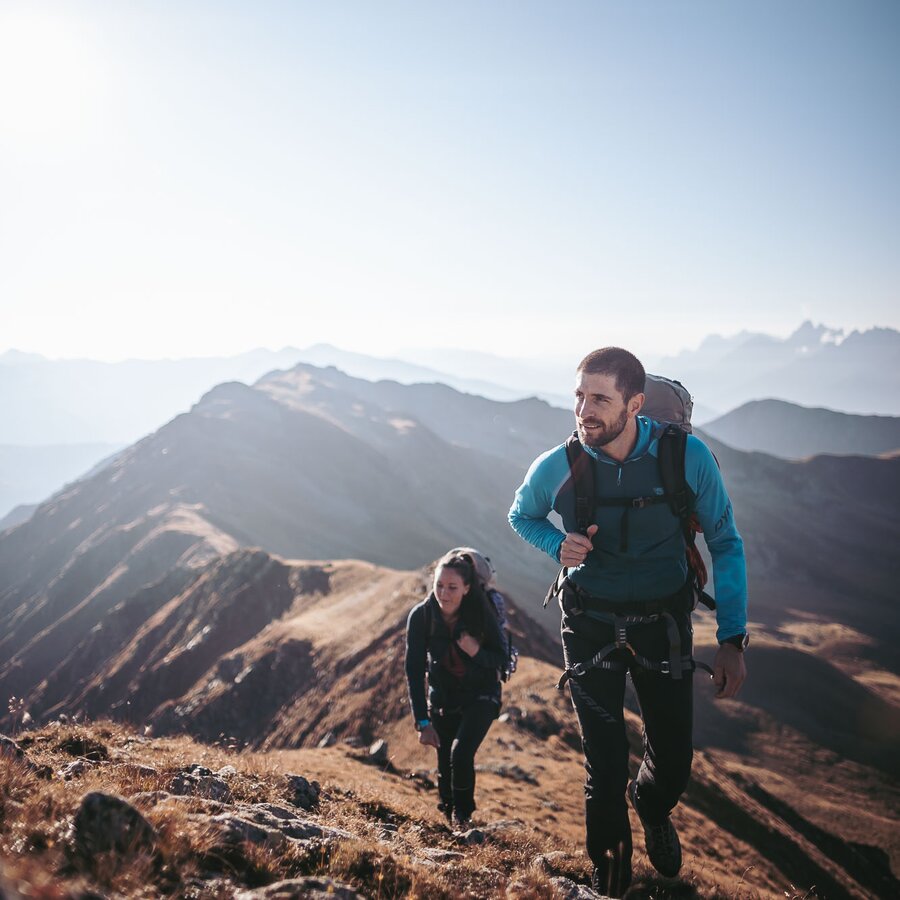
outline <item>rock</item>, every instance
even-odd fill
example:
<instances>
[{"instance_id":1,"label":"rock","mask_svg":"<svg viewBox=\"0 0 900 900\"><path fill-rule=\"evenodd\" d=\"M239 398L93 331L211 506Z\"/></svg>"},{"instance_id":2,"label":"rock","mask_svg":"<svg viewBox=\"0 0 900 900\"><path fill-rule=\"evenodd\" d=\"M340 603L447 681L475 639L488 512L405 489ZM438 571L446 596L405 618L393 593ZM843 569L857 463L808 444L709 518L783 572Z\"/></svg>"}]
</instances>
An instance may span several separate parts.
<instances>
[{"instance_id":1,"label":"rock","mask_svg":"<svg viewBox=\"0 0 900 900\"><path fill-rule=\"evenodd\" d=\"M285 846L287 839L279 830L265 827L240 816L229 813L223 813L212 817L208 817L196 815L191 817L196 820L205 820L217 830L218 845L235 846L246 842L259 846L265 846L276 852Z\"/></svg>"},{"instance_id":2,"label":"rock","mask_svg":"<svg viewBox=\"0 0 900 900\"><path fill-rule=\"evenodd\" d=\"M235 896L235 900L366 900L365 895L359 893L351 886L327 877L308 877L278 882L252 891L239 892Z\"/></svg>"},{"instance_id":3,"label":"rock","mask_svg":"<svg viewBox=\"0 0 900 900\"><path fill-rule=\"evenodd\" d=\"M465 858L465 854L461 852L439 848L426 848L421 851L425 857L436 863L448 863L456 860Z\"/></svg>"},{"instance_id":4,"label":"rock","mask_svg":"<svg viewBox=\"0 0 900 900\"><path fill-rule=\"evenodd\" d=\"M231 801L232 797L230 789L223 779L213 774L211 770L201 766L194 765L181 770L171 780L168 786L169 793L185 796L196 796L227 803Z\"/></svg>"},{"instance_id":5,"label":"rock","mask_svg":"<svg viewBox=\"0 0 900 900\"><path fill-rule=\"evenodd\" d=\"M388 762L388 746L386 740L380 739L374 742L369 748L368 754L369 760L371 763L382 765Z\"/></svg>"},{"instance_id":6,"label":"rock","mask_svg":"<svg viewBox=\"0 0 900 900\"><path fill-rule=\"evenodd\" d=\"M334 745L336 739L334 734L332 731L328 731L319 742L317 746L320 750Z\"/></svg>"},{"instance_id":7,"label":"rock","mask_svg":"<svg viewBox=\"0 0 900 900\"><path fill-rule=\"evenodd\" d=\"M317 781L310 782L305 777L295 774L286 774L284 778L290 793L288 799L293 805L305 810L313 810L318 808L321 790Z\"/></svg>"},{"instance_id":8,"label":"rock","mask_svg":"<svg viewBox=\"0 0 900 900\"><path fill-rule=\"evenodd\" d=\"M129 797L129 802L147 807L153 806L168 799L172 798L172 795L165 791L146 791L134 794Z\"/></svg>"},{"instance_id":9,"label":"rock","mask_svg":"<svg viewBox=\"0 0 900 900\"><path fill-rule=\"evenodd\" d=\"M485 842L486 836L484 831L478 828L472 828L464 832L455 833L455 836L458 841L470 846L482 844Z\"/></svg>"},{"instance_id":10,"label":"rock","mask_svg":"<svg viewBox=\"0 0 900 900\"><path fill-rule=\"evenodd\" d=\"M218 777L223 779L228 778L234 777L238 774L236 768L230 765L226 765L219 770L215 773Z\"/></svg>"},{"instance_id":11,"label":"rock","mask_svg":"<svg viewBox=\"0 0 900 900\"><path fill-rule=\"evenodd\" d=\"M149 778L161 776L159 771L153 767L129 762L130 763L121 763L113 765L112 768L119 772L122 772L136 778Z\"/></svg>"},{"instance_id":12,"label":"rock","mask_svg":"<svg viewBox=\"0 0 900 900\"><path fill-rule=\"evenodd\" d=\"M553 874L559 871L563 864L569 859L569 855L562 851L555 851L539 855L532 859L531 864L532 867L547 874Z\"/></svg>"},{"instance_id":13,"label":"rock","mask_svg":"<svg viewBox=\"0 0 900 900\"><path fill-rule=\"evenodd\" d=\"M65 766L56 773L56 777L62 780L68 781L80 776L91 769L96 768L97 764L83 759L79 759L73 761Z\"/></svg>"},{"instance_id":14,"label":"rock","mask_svg":"<svg viewBox=\"0 0 900 900\"><path fill-rule=\"evenodd\" d=\"M243 842L267 846L276 850L282 848L288 840L301 842L342 841L356 840L356 836L342 829L327 826L297 817L294 811L271 804L239 805L228 811L209 817L195 816L198 820L202 818L217 829L220 842L225 845L234 845Z\"/></svg>"},{"instance_id":15,"label":"rock","mask_svg":"<svg viewBox=\"0 0 900 900\"><path fill-rule=\"evenodd\" d=\"M603 896L589 887L577 883L565 877L555 877L550 879L551 882L564 900L602 900Z\"/></svg>"},{"instance_id":16,"label":"rock","mask_svg":"<svg viewBox=\"0 0 900 900\"><path fill-rule=\"evenodd\" d=\"M156 831L137 809L126 801L114 795L97 792L91 792L83 797L69 832L69 851L73 860L90 866L97 854L114 853L122 864L126 864L132 855L146 853L157 855L158 839Z\"/></svg>"}]
</instances>

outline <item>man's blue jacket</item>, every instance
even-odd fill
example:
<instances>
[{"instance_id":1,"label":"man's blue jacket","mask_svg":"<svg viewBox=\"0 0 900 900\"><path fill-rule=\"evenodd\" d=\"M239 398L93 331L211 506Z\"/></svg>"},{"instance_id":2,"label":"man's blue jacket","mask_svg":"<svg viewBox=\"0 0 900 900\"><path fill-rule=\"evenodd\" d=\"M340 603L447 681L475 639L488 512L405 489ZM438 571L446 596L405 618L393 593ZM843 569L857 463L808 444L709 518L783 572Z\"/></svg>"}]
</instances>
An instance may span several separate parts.
<instances>
[{"instance_id":1,"label":"man's blue jacket","mask_svg":"<svg viewBox=\"0 0 900 900\"><path fill-rule=\"evenodd\" d=\"M570 570L570 579L591 594L612 601L654 600L673 594L684 584L687 574L684 539L680 521L665 502L636 509L619 506L596 506L594 520L600 528L593 539L593 548L581 566ZM694 498L694 508L713 561L714 591L717 604L717 636L719 640L746 632L747 584L743 543L735 524L733 512L717 463L708 447L694 435L687 435L684 475ZM552 511L560 515L565 532L577 531L574 507L574 489L564 443L539 456L530 467L509 511L509 523L521 537L558 561L565 534L547 518ZM664 494L657 458L658 441L665 425L638 415L636 446L623 464L590 447L583 448L594 459L595 487L597 497L644 497Z\"/></svg>"}]
</instances>

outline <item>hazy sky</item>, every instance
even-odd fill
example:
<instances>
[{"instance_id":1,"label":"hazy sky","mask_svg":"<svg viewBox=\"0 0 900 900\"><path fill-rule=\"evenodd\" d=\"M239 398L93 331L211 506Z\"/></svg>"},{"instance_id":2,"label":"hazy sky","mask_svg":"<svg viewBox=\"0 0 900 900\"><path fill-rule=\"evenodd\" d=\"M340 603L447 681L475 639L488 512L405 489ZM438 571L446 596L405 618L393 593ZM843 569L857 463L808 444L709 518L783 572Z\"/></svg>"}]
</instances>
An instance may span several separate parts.
<instances>
[{"instance_id":1,"label":"hazy sky","mask_svg":"<svg viewBox=\"0 0 900 900\"><path fill-rule=\"evenodd\" d=\"M0 2L0 348L107 359L216 354L325 341L380 356L406 346L456 346L513 355L569 356L573 333L647 352L695 346L707 332L732 333L744 328L785 335L806 318L845 328L900 324L900 123L900 4L892 0L529 2L190 2Z\"/></svg>"}]
</instances>

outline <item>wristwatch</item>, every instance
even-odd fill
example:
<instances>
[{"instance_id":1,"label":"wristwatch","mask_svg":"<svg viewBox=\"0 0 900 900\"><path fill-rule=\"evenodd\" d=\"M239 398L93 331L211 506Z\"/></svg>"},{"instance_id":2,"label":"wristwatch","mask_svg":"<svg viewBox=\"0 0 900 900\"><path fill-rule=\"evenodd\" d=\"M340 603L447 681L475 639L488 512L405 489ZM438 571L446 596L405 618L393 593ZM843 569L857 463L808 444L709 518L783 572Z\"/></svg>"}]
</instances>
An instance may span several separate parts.
<instances>
[{"instance_id":1,"label":"wristwatch","mask_svg":"<svg viewBox=\"0 0 900 900\"><path fill-rule=\"evenodd\" d=\"M416 721L415 726L417 732L421 732L424 728L430 725L431 723L429 719L425 718L426 719L418 720Z\"/></svg>"},{"instance_id":2,"label":"wristwatch","mask_svg":"<svg viewBox=\"0 0 900 900\"><path fill-rule=\"evenodd\" d=\"M749 636L747 633L743 633L729 637L720 641L720 645L729 644L733 646L742 653L745 650L749 644Z\"/></svg>"}]
</instances>

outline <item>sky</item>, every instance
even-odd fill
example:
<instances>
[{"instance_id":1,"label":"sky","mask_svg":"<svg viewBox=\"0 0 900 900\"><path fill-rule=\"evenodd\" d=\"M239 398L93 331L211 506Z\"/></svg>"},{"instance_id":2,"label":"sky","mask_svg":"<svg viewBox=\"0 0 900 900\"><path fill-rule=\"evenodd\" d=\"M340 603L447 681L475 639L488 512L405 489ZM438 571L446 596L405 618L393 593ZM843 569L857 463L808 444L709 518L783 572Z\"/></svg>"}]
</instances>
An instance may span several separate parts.
<instances>
[{"instance_id":1,"label":"sky","mask_svg":"<svg viewBox=\"0 0 900 900\"><path fill-rule=\"evenodd\" d=\"M225 355L260 347L306 346L320 341L382 357L404 348L464 348L517 357L567 359L571 346L622 344L640 353L678 352L711 333L732 334L744 329L785 336L807 319L846 329L900 325L900 101L900 5L892 0L755 0L748 2L457 0L450 2L110 2L0 2L0 346L57 357L117 359Z\"/></svg>"}]
</instances>

